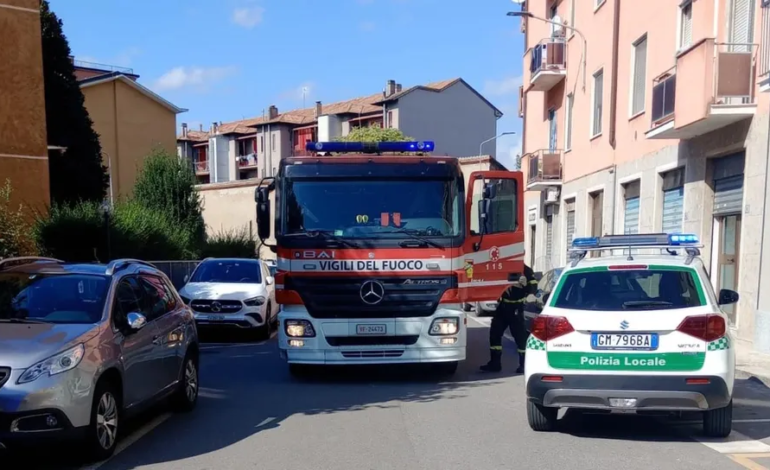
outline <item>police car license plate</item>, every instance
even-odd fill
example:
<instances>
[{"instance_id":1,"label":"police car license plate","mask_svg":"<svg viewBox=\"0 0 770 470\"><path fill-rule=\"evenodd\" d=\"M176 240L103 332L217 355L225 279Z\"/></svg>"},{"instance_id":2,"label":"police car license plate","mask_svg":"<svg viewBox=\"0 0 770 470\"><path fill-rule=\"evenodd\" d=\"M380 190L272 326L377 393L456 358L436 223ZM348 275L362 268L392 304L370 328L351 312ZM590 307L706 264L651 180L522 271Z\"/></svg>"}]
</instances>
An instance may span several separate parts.
<instances>
[{"instance_id":1,"label":"police car license plate","mask_svg":"<svg viewBox=\"0 0 770 470\"><path fill-rule=\"evenodd\" d=\"M591 340L592 349L599 350L610 350L614 349L631 350L656 350L658 347L658 335L653 333L593 333Z\"/></svg>"},{"instance_id":2,"label":"police car license plate","mask_svg":"<svg viewBox=\"0 0 770 470\"><path fill-rule=\"evenodd\" d=\"M209 315L207 318L208 320L213 321L221 321L225 319L225 316L223 315Z\"/></svg>"}]
</instances>

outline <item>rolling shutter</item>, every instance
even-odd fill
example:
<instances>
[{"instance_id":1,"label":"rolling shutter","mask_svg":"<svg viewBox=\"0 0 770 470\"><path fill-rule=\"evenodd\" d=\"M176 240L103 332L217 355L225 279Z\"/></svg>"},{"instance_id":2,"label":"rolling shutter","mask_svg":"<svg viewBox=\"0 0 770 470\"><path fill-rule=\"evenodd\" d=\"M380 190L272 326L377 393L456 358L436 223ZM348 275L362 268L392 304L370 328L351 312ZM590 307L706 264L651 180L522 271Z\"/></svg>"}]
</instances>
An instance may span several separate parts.
<instances>
[{"instance_id":1,"label":"rolling shutter","mask_svg":"<svg viewBox=\"0 0 770 470\"><path fill-rule=\"evenodd\" d=\"M575 231L575 201L567 203L566 211L566 237L567 253L572 244L573 239ZM569 255L567 255L567 259L569 259Z\"/></svg>"},{"instance_id":2,"label":"rolling shutter","mask_svg":"<svg viewBox=\"0 0 770 470\"><path fill-rule=\"evenodd\" d=\"M714 196L713 215L739 214L742 212L745 156L744 151L735 155L717 159L714 162L713 175L714 173Z\"/></svg>"},{"instance_id":3,"label":"rolling shutter","mask_svg":"<svg viewBox=\"0 0 770 470\"><path fill-rule=\"evenodd\" d=\"M553 216L546 216L546 256L550 262L552 254L553 246Z\"/></svg>"},{"instance_id":4,"label":"rolling shutter","mask_svg":"<svg viewBox=\"0 0 770 470\"><path fill-rule=\"evenodd\" d=\"M635 181L625 186L624 228L624 234L639 234L640 201L640 181Z\"/></svg>"},{"instance_id":5,"label":"rolling shutter","mask_svg":"<svg viewBox=\"0 0 770 470\"><path fill-rule=\"evenodd\" d=\"M731 48L734 51L748 51L748 44L752 42L753 35L751 30L753 22L751 7L752 0L732 0L732 5L730 31L730 42L735 45ZM743 47L739 44L745 44Z\"/></svg>"},{"instance_id":6,"label":"rolling shutter","mask_svg":"<svg viewBox=\"0 0 770 470\"><path fill-rule=\"evenodd\" d=\"M669 172L663 176L663 200L662 229L663 233L681 233L683 224L684 180L684 169L680 168Z\"/></svg>"}]
</instances>

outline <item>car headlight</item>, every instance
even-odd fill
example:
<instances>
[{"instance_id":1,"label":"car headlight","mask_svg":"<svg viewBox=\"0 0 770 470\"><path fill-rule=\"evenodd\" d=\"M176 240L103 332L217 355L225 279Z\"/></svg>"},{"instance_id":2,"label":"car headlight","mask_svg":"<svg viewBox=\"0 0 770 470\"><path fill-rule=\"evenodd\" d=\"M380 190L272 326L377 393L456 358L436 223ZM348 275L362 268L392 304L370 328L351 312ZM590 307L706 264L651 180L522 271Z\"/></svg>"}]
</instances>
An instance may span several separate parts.
<instances>
[{"instance_id":1,"label":"car headlight","mask_svg":"<svg viewBox=\"0 0 770 470\"><path fill-rule=\"evenodd\" d=\"M309 321L305 320L287 320L284 322L286 335L290 337L315 337L316 334L312 325Z\"/></svg>"},{"instance_id":2,"label":"car headlight","mask_svg":"<svg viewBox=\"0 0 770 470\"><path fill-rule=\"evenodd\" d=\"M82 343L72 348L58 354L50 357L28 368L20 377L17 381L18 384L23 384L31 382L46 374L50 376L56 375L70 370L78 366L84 356L85 348Z\"/></svg>"},{"instance_id":3,"label":"car headlight","mask_svg":"<svg viewBox=\"0 0 770 470\"><path fill-rule=\"evenodd\" d=\"M257 296L243 301L245 305L250 307L263 305L266 301L266 298L263 296Z\"/></svg>"},{"instance_id":4,"label":"car headlight","mask_svg":"<svg viewBox=\"0 0 770 470\"><path fill-rule=\"evenodd\" d=\"M436 336L452 335L456 334L459 330L459 319L454 317L449 317L447 318L438 318L433 321L430 330L429 334Z\"/></svg>"}]
</instances>

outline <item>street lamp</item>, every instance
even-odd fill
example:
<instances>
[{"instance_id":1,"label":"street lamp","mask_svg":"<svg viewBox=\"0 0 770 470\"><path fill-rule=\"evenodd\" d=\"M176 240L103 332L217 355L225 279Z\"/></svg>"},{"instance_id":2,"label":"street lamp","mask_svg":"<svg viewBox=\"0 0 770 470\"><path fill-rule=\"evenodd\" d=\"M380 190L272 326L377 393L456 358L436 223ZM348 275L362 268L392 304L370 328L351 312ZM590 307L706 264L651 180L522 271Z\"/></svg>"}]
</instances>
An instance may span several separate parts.
<instances>
[{"instance_id":1,"label":"street lamp","mask_svg":"<svg viewBox=\"0 0 770 470\"><path fill-rule=\"evenodd\" d=\"M586 65L587 45L587 41L582 32L575 28L562 22L555 21L545 18L537 16L528 11L522 11L518 12L508 12L506 16L515 17L530 18L539 20L551 24L566 28L574 32L579 35L583 43L583 46L581 54L581 65L583 74L582 89L585 92L586 80ZM514 3L520 3L518 2L514 0Z\"/></svg>"},{"instance_id":2,"label":"street lamp","mask_svg":"<svg viewBox=\"0 0 770 470\"><path fill-rule=\"evenodd\" d=\"M482 148L484 144L497 139L498 138L507 135L511 135L516 134L515 132L511 131L509 132L504 132L500 134L486 140L480 143L479 148L479 154L477 155L481 156L482 154Z\"/></svg>"}]
</instances>

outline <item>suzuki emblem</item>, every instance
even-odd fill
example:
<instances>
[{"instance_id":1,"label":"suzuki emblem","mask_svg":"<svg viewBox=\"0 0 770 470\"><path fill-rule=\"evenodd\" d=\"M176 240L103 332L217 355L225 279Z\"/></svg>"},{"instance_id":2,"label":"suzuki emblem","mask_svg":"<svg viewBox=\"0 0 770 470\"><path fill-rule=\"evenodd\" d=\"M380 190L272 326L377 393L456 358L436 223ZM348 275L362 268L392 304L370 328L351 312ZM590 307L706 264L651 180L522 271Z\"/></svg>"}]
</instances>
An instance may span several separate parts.
<instances>
[{"instance_id":1,"label":"suzuki emblem","mask_svg":"<svg viewBox=\"0 0 770 470\"><path fill-rule=\"evenodd\" d=\"M627 321L623 320L620 324L620 328L624 330L628 329L629 327L629 323Z\"/></svg>"}]
</instances>

